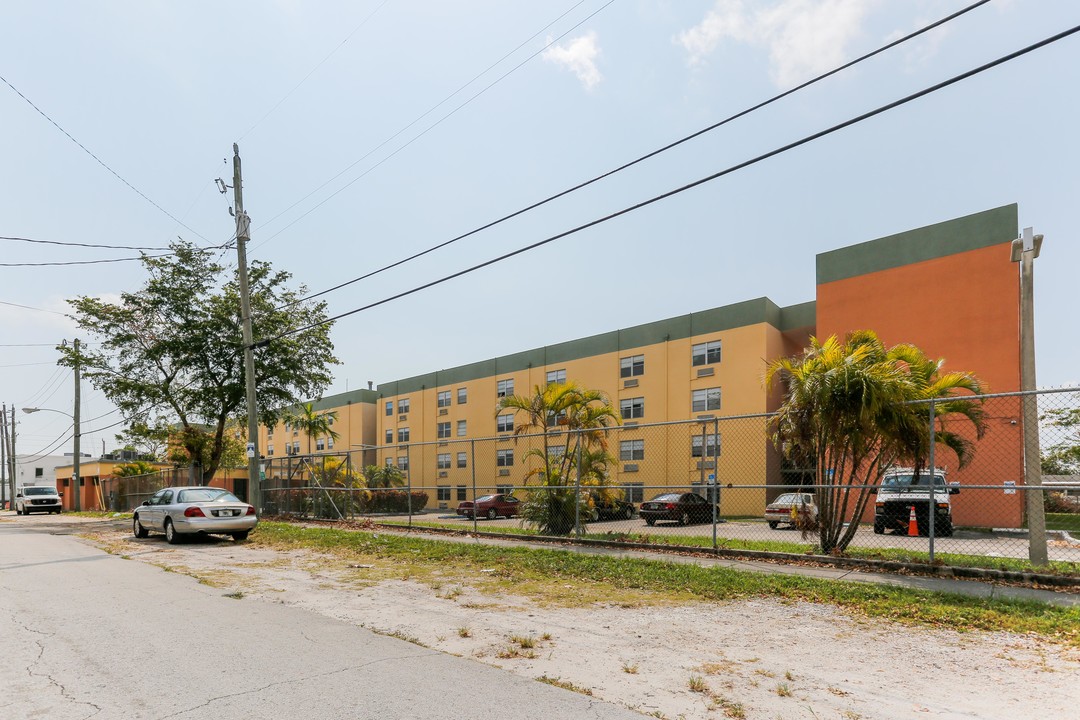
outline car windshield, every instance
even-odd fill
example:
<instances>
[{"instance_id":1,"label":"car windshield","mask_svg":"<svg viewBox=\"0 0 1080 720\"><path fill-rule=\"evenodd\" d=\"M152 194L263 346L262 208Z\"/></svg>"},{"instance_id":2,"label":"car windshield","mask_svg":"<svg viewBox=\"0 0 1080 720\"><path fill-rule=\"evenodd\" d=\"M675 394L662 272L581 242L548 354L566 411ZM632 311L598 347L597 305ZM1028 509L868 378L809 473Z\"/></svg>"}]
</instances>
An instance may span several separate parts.
<instances>
[{"instance_id":1,"label":"car windshield","mask_svg":"<svg viewBox=\"0 0 1080 720\"><path fill-rule=\"evenodd\" d=\"M221 489L211 488L200 488L179 491L177 503L211 502L240 502L236 496L229 492Z\"/></svg>"},{"instance_id":2,"label":"car windshield","mask_svg":"<svg viewBox=\"0 0 1080 720\"><path fill-rule=\"evenodd\" d=\"M477 502L483 502L490 501L496 498L498 496L494 495L485 495L477 499Z\"/></svg>"},{"instance_id":3,"label":"car windshield","mask_svg":"<svg viewBox=\"0 0 1080 720\"><path fill-rule=\"evenodd\" d=\"M660 495L652 499L655 502L676 502L680 500L681 494L672 493Z\"/></svg>"},{"instance_id":4,"label":"car windshield","mask_svg":"<svg viewBox=\"0 0 1080 720\"><path fill-rule=\"evenodd\" d=\"M54 489L46 487L28 487L23 489L23 494L27 496L40 495L53 495L57 493Z\"/></svg>"},{"instance_id":5,"label":"car windshield","mask_svg":"<svg viewBox=\"0 0 1080 720\"><path fill-rule=\"evenodd\" d=\"M796 493L790 493L779 496L772 504L784 505L801 504L809 504L812 498L808 495L804 495Z\"/></svg>"},{"instance_id":6,"label":"car windshield","mask_svg":"<svg viewBox=\"0 0 1080 720\"><path fill-rule=\"evenodd\" d=\"M885 477L882 483L882 487L899 491L908 490L913 488L926 487L930 485L931 473L921 473L917 477L912 473L905 474L896 474ZM933 475L935 486L941 487L945 486L944 477L940 475Z\"/></svg>"}]
</instances>

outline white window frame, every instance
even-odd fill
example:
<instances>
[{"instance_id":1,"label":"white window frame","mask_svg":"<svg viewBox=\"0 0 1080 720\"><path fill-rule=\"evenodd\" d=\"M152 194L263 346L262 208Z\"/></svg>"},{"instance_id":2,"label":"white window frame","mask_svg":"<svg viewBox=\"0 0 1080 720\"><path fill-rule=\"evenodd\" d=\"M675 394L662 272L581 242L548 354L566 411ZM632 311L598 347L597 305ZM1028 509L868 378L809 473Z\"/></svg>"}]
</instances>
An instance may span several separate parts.
<instances>
[{"instance_id":1,"label":"white window frame","mask_svg":"<svg viewBox=\"0 0 1080 720\"><path fill-rule=\"evenodd\" d=\"M644 397L637 397L633 398L620 399L620 413L623 420L644 418L644 411L645 401Z\"/></svg>"},{"instance_id":2,"label":"white window frame","mask_svg":"<svg viewBox=\"0 0 1080 720\"><path fill-rule=\"evenodd\" d=\"M722 359L722 340L715 340L692 345L692 366L700 366L720 363Z\"/></svg>"},{"instance_id":3,"label":"white window frame","mask_svg":"<svg viewBox=\"0 0 1080 720\"><path fill-rule=\"evenodd\" d=\"M620 359L620 378L637 377L643 375L645 370L645 357L642 353L641 355L628 356Z\"/></svg>"},{"instance_id":4,"label":"white window frame","mask_svg":"<svg viewBox=\"0 0 1080 720\"><path fill-rule=\"evenodd\" d=\"M644 439L632 439L630 440L624 440L620 441L620 445L619 458L621 462L631 462L644 460Z\"/></svg>"},{"instance_id":5,"label":"white window frame","mask_svg":"<svg viewBox=\"0 0 1080 720\"><path fill-rule=\"evenodd\" d=\"M691 413L700 413L720 410L722 401L722 389L718 387L693 390L691 400Z\"/></svg>"}]
</instances>

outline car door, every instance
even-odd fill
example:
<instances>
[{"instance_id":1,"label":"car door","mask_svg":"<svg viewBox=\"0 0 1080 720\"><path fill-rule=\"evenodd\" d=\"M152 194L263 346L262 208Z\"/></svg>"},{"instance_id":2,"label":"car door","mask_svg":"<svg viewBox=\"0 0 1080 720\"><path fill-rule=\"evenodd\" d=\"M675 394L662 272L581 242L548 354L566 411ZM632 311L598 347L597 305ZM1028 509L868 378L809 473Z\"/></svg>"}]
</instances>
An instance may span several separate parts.
<instances>
[{"instance_id":1,"label":"car door","mask_svg":"<svg viewBox=\"0 0 1080 720\"><path fill-rule=\"evenodd\" d=\"M157 515L158 529L164 530L164 524L170 513L174 508L174 498L175 492L171 489L164 490L157 506L158 510Z\"/></svg>"}]
</instances>

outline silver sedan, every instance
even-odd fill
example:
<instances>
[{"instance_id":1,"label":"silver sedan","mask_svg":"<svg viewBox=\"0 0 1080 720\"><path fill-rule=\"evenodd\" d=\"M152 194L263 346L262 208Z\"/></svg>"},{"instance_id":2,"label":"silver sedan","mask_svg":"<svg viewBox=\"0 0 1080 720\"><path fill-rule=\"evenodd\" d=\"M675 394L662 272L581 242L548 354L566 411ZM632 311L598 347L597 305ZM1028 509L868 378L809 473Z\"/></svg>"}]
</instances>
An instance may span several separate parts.
<instances>
[{"instance_id":1,"label":"silver sedan","mask_svg":"<svg viewBox=\"0 0 1080 720\"><path fill-rule=\"evenodd\" d=\"M184 535L205 534L230 534L236 542L245 540L258 523L254 507L240 500L233 494L220 488L192 486L163 488L135 509L133 517L133 532L136 538L145 538L153 531L164 533L168 543L177 544Z\"/></svg>"}]
</instances>

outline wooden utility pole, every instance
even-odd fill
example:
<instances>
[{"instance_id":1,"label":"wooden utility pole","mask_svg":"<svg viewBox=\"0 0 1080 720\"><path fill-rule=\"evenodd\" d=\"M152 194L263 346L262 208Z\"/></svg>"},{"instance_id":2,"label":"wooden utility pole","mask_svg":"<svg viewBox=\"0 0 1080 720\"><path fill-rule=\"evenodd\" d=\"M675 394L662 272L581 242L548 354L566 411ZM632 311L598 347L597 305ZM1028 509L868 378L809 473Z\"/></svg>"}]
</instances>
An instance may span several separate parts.
<instances>
[{"instance_id":1,"label":"wooden utility pole","mask_svg":"<svg viewBox=\"0 0 1080 720\"><path fill-rule=\"evenodd\" d=\"M74 382L75 380L73 415L73 452L74 450L72 484L74 493L73 508L76 512L81 511L81 478L80 474L81 444L80 412L81 400L81 372L79 351L80 347L80 341L77 337L74 341Z\"/></svg>"},{"instance_id":2,"label":"wooden utility pole","mask_svg":"<svg viewBox=\"0 0 1080 720\"><path fill-rule=\"evenodd\" d=\"M246 244L250 239L250 220L243 207L241 160L239 154L238 145L234 143L233 177L238 261L238 271L241 307L241 317L248 417L248 440L247 445L248 467L248 500L257 510L261 510L261 495L258 441L258 426L253 339L250 304L250 294L246 255Z\"/></svg>"},{"instance_id":3,"label":"wooden utility pole","mask_svg":"<svg viewBox=\"0 0 1080 720\"><path fill-rule=\"evenodd\" d=\"M3 495L10 499L11 507L14 508L14 493L8 494L8 484L9 479L8 474L7 449L6 430L6 419L7 411L5 402L0 413L0 418L3 418L3 422L0 422L0 469L0 483L3 487Z\"/></svg>"}]
</instances>

